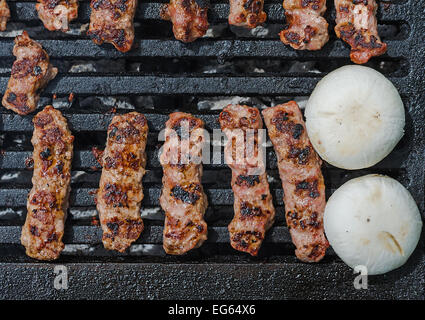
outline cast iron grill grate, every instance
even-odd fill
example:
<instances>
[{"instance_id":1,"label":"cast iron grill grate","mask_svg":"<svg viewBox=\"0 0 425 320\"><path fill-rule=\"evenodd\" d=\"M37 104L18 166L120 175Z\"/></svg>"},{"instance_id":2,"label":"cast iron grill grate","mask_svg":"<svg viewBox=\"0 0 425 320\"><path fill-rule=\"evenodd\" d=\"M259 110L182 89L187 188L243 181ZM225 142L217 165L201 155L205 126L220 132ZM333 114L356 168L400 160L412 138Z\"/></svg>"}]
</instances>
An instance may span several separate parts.
<instances>
[{"instance_id":1,"label":"cast iron grill grate","mask_svg":"<svg viewBox=\"0 0 425 320\"><path fill-rule=\"evenodd\" d=\"M97 47L85 35L90 12L88 0L80 3L79 17L67 34L46 31L38 20L33 2L9 0L12 16L7 32L0 33L0 91L4 92L14 59L12 52L14 36L25 28L31 37L40 41L59 70L59 76L43 91L40 107L51 103L64 113L76 138L70 205L64 240L66 247L60 259L55 264L64 264L71 268L75 286L65 293L55 291L49 279L54 264L35 262L26 256L20 242L20 230L26 215L26 198L31 186L32 171L26 168L25 161L31 155L32 115L22 117L0 108L0 281L2 298L70 298L256 298L424 298L424 245L420 245L407 265L401 270L369 280L370 290L358 291L353 288L353 273L330 250L323 262L315 265L304 264L296 260L285 221L281 187L274 152L270 146L267 150L268 173L277 212L276 222L269 232L258 257L253 258L233 250L229 244L227 226L233 216L233 197L230 184L231 173L225 164L205 165L203 182L210 204L206 214L210 237L202 247L181 257L166 256L162 249L163 212L159 208L162 172L157 155L162 142L158 142L158 132L163 128L169 112L177 110L191 112L204 120L209 131L219 128L217 120L220 109L229 103L242 102L262 107L295 99L302 105L318 81L329 72L349 62L349 50L333 33L334 8L333 1L328 1L327 19L330 23L331 41L319 52L297 52L280 43L277 33L283 26L284 16L281 1L266 1L267 25L252 32L229 27L226 22L229 8L227 1L213 1L209 16L211 27L206 37L190 44L183 44L173 39L170 24L159 19L159 2L140 3L136 18L136 35L135 48L127 54L121 54L108 45ZM424 4L419 1L394 1L381 1L378 16L380 34L389 47L387 55L373 59L367 64L385 74L399 89L408 112L405 137L387 158L372 168L350 172L327 165L323 168L328 196L340 185L351 178L370 173L383 173L395 178L409 189L424 214L424 120L425 116L423 71L425 48L422 39L425 29L422 16ZM104 148L107 126L113 116L112 109L120 113L134 110L145 113L149 122L147 174L144 179L145 196L142 213L146 227L140 239L124 254L108 252L101 246L101 229L92 220L97 216L92 193L97 188L100 176L99 166L91 152L92 147ZM67 101L71 91L76 96L72 102ZM37 276L37 286L27 283ZM143 288L127 285L137 281Z\"/></svg>"}]
</instances>

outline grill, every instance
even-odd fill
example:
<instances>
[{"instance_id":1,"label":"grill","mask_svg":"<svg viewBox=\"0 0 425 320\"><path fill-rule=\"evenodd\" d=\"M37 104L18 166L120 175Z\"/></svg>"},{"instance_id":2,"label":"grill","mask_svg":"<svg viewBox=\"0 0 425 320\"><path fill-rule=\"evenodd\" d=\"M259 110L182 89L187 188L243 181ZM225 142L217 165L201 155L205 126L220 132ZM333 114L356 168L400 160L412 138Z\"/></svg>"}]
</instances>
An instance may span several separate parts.
<instances>
[{"instance_id":1,"label":"grill","mask_svg":"<svg viewBox=\"0 0 425 320\"><path fill-rule=\"evenodd\" d=\"M136 33L135 47L128 54L121 54L108 45L97 47L85 35L90 14L89 1L83 0L80 4L79 17L67 34L45 31L37 17L33 2L9 0L12 16L7 32L0 33L0 91L4 92L14 59L12 55L13 37L25 28L31 37L40 41L51 57L52 63L59 68L59 74L42 93L40 107L50 103L63 112L75 137L71 199L64 239L66 246L60 259L52 263L39 263L27 257L20 243L20 231L26 215L26 198L31 186L32 171L26 167L26 159L31 156L32 115L22 117L0 108L0 299L134 298L153 299L325 299L345 298L366 299L425 299L425 259L423 241L405 266L386 275L370 277L368 290L356 290L353 285L355 275L330 249L324 260L316 265L297 262L284 217L283 195L277 169L276 158L271 146L267 148L268 176L277 211L274 227L269 231L258 257L251 257L233 250L229 243L227 227L233 216L233 197L230 184L231 172L225 164L205 165L203 181L210 205L206 214L210 237L203 246L183 256L166 256L162 249L162 229L164 215L159 206L162 171L157 155L162 143L158 141L158 133L164 126L169 112L176 110L190 112L204 120L209 131L219 127L217 119L220 107L232 102L242 102L261 107L295 99L302 105L316 84L324 75L342 65L349 64L349 48L336 38L333 31L334 12L333 1L328 1L327 19L330 24L331 39L324 49L317 52L297 52L280 43L277 33L283 27L284 14L280 0L266 1L267 25L252 32L229 27L226 22L229 8L227 1L213 0L209 14L210 28L206 37L190 44L183 44L173 39L171 23L159 20L159 2L140 2L135 21ZM423 68L425 54L423 13L425 4L420 1L391 0L381 1L378 16L380 34L389 47L387 55L373 59L367 64L385 74L398 88L405 103L407 118L405 136L392 153L376 166L364 170L348 171L325 165L323 169L328 196L346 180L369 173L383 173L397 179L412 193L424 217L424 121L425 117ZM147 174L144 179L145 196L142 212L146 228L140 239L124 254L106 251L101 244L101 229L95 222L96 212L92 193L98 187L100 168L90 150L94 147L104 148L107 126L113 116L111 109L119 113L134 110L145 113L149 123ZM68 266L69 286L67 290L54 290L54 267L59 264ZM69 103L68 94L75 93L75 98Z\"/></svg>"}]
</instances>

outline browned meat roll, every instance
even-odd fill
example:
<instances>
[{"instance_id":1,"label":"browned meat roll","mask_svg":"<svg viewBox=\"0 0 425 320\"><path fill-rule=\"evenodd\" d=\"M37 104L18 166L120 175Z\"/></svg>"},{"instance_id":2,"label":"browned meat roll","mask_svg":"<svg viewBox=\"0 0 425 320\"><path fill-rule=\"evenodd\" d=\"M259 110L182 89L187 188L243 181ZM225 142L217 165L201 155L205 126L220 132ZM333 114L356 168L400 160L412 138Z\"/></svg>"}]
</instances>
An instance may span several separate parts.
<instances>
[{"instance_id":1,"label":"browned meat roll","mask_svg":"<svg viewBox=\"0 0 425 320\"><path fill-rule=\"evenodd\" d=\"M107 140L101 163L103 168L96 200L98 210L103 233L102 241L106 249L124 252L132 243L138 239L144 227L140 214L141 203L144 197L142 183L142 179L145 173L146 157L145 149L147 141L148 125L145 116L136 112L114 116L108 128Z\"/></svg>"},{"instance_id":2,"label":"browned meat roll","mask_svg":"<svg viewBox=\"0 0 425 320\"><path fill-rule=\"evenodd\" d=\"M228 228L232 247L240 251L246 252L254 256L257 255L265 236L266 231L271 227L274 222L275 212L269 188L263 155L260 146L260 141L258 132L263 126L259 110L255 108L241 105L228 105L220 114L219 120L222 130L226 135L228 139L225 149L225 158L227 163L232 170L232 187L234 194L234 217Z\"/></svg>"},{"instance_id":3,"label":"browned meat roll","mask_svg":"<svg viewBox=\"0 0 425 320\"><path fill-rule=\"evenodd\" d=\"M58 30L64 32L69 31L69 23L74 20L78 17L78 0L38 0L36 7L40 20L42 21L46 29L50 31L54 31Z\"/></svg>"},{"instance_id":4,"label":"browned meat roll","mask_svg":"<svg viewBox=\"0 0 425 320\"><path fill-rule=\"evenodd\" d=\"M34 163L34 169L32 181L33 185L28 197L26 221L22 229L21 242L26 248L26 255L41 260L53 260L58 258L64 247L62 240L64 232L64 223L66 219L70 189L71 171L71 164L73 153L73 142L74 138L68 128L66 119L62 115L60 111L56 110L51 106L47 106L33 118L34 128L33 136L31 141L34 147L33 157Z\"/></svg>"},{"instance_id":5,"label":"browned meat roll","mask_svg":"<svg viewBox=\"0 0 425 320\"><path fill-rule=\"evenodd\" d=\"M291 234L292 240L296 247L296 257L305 262L316 262L322 259L329 244L324 234L323 221L323 215L326 203L324 179L321 170L321 160L314 150L308 137L301 112L296 102L292 101L285 104L266 109L262 112L268 131L269 136L273 144L278 160L278 166L284 192L284 200L287 224Z\"/></svg>"},{"instance_id":6,"label":"browned meat roll","mask_svg":"<svg viewBox=\"0 0 425 320\"><path fill-rule=\"evenodd\" d=\"M280 38L282 42L297 50L319 50L329 41L328 24L323 15L326 10L326 0L284 0L283 5L287 23L285 29L280 32Z\"/></svg>"},{"instance_id":7,"label":"browned meat roll","mask_svg":"<svg viewBox=\"0 0 425 320\"><path fill-rule=\"evenodd\" d=\"M181 255L192 249L200 246L207 238L207 225L203 219L208 202L201 183L202 173L202 147L204 143L204 125L203 121L187 113L177 112L171 114L166 124L165 134L166 140L163 146L160 161L163 168L163 187L160 199L160 204L165 213L165 218L163 236L163 246L166 253L176 255Z\"/></svg>"},{"instance_id":8,"label":"browned meat roll","mask_svg":"<svg viewBox=\"0 0 425 320\"><path fill-rule=\"evenodd\" d=\"M17 58L12 67L11 76L8 83L7 88L2 100L3 106L19 114L24 115L30 113L36 109L39 98L40 91L45 87L50 80L54 79L57 74L58 70L51 65L49 60L49 56L39 43L30 39L26 31L21 35L16 37L13 53Z\"/></svg>"},{"instance_id":9,"label":"browned meat roll","mask_svg":"<svg viewBox=\"0 0 425 320\"><path fill-rule=\"evenodd\" d=\"M131 49L134 41L135 34L133 22L137 5L137 0L91 0L91 14L88 35L96 44L100 45L105 42L110 43L118 50L125 53Z\"/></svg>"},{"instance_id":10,"label":"browned meat roll","mask_svg":"<svg viewBox=\"0 0 425 320\"><path fill-rule=\"evenodd\" d=\"M387 49L387 45L381 41L378 34L376 13L379 4L374 0L334 0L337 13L335 31L337 36L349 44L351 47L350 59L355 63L360 64L366 63L371 57L381 55L385 53Z\"/></svg>"},{"instance_id":11,"label":"browned meat roll","mask_svg":"<svg viewBox=\"0 0 425 320\"><path fill-rule=\"evenodd\" d=\"M171 0L170 3L162 6L160 14L162 19L169 20L173 23L173 30L175 38L183 42L191 42L200 37L204 36L207 31L209 26L207 14L209 6L209 0Z\"/></svg>"}]
</instances>

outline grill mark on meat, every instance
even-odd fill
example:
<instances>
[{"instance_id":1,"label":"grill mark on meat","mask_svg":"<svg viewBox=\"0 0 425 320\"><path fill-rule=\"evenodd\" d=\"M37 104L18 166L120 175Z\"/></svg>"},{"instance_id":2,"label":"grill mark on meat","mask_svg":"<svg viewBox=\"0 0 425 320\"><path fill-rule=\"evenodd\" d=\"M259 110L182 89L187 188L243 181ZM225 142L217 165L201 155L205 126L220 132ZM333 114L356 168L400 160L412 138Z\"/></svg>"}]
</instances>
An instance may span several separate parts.
<instances>
[{"instance_id":1,"label":"grill mark on meat","mask_svg":"<svg viewBox=\"0 0 425 320\"><path fill-rule=\"evenodd\" d=\"M378 34L376 14L378 6L377 2L373 0L368 1L364 0L334 0L337 11L335 31L336 35L351 46L350 58L354 63L361 64L366 63L370 58L384 54L387 49L387 45L382 42Z\"/></svg>"},{"instance_id":2,"label":"grill mark on meat","mask_svg":"<svg viewBox=\"0 0 425 320\"><path fill-rule=\"evenodd\" d=\"M36 109L39 98L39 93L47 84L51 80L56 76L58 70L50 64L48 55L42 48L40 44L30 39L26 31L21 35L16 37L13 53L17 58L12 67L11 76L8 82L6 91L3 97L2 103L4 107L22 115L28 114Z\"/></svg>"},{"instance_id":3,"label":"grill mark on meat","mask_svg":"<svg viewBox=\"0 0 425 320\"><path fill-rule=\"evenodd\" d=\"M292 145L290 148L288 156L288 159L294 159L297 163L301 165L306 164L309 158L310 152L310 147L300 148L298 148Z\"/></svg>"},{"instance_id":4,"label":"grill mark on meat","mask_svg":"<svg viewBox=\"0 0 425 320\"><path fill-rule=\"evenodd\" d=\"M302 134L304 130L304 128L301 124L297 123L295 123L292 121L288 121L289 119L289 114L285 112L279 112L279 111L275 113L275 117L272 120L272 122L280 132L285 133L291 133L294 139L299 139L299 138Z\"/></svg>"},{"instance_id":5,"label":"grill mark on meat","mask_svg":"<svg viewBox=\"0 0 425 320\"><path fill-rule=\"evenodd\" d=\"M261 244L264 239L264 233L256 231L241 231L231 235L231 243L233 243L238 244L238 245L237 249L241 251L245 251L249 252L250 247L256 246L260 243Z\"/></svg>"},{"instance_id":6,"label":"grill mark on meat","mask_svg":"<svg viewBox=\"0 0 425 320\"><path fill-rule=\"evenodd\" d=\"M71 165L73 150L73 137L68 128L66 120L59 111L48 105L33 118L34 133L31 141L34 147L33 157L34 163L34 169L32 181L33 186L28 197L26 221L22 229L21 242L26 248L27 256L41 260L53 260L58 258L64 247L62 240L69 198L71 174ZM57 132L52 138L51 132Z\"/></svg>"},{"instance_id":7,"label":"grill mark on meat","mask_svg":"<svg viewBox=\"0 0 425 320\"><path fill-rule=\"evenodd\" d=\"M96 206L98 211L103 232L102 240L105 248L109 250L115 250L123 252L135 241L139 238L144 226L140 214L141 204L143 197L142 179L145 173L146 156L145 152L148 130L147 122L145 116L136 112L132 112L122 115L115 115L108 127L106 147L99 162L103 165L102 173L96 199Z\"/></svg>"},{"instance_id":8,"label":"grill mark on meat","mask_svg":"<svg viewBox=\"0 0 425 320\"><path fill-rule=\"evenodd\" d=\"M241 218L244 219L248 219L252 217L257 216L258 217L263 215L263 213L261 207L256 207L252 206L249 202L243 201L242 201L240 205Z\"/></svg>"},{"instance_id":9,"label":"grill mark on meat","mask_svg":"<svg viewBox=\"0 0 425 320\"><path fill-rule=\"evenodd\" d=\"M100 45L105 42L110 43L118 50L122 52L126 52L130 50L134 41L134 24L133 22L138 1L136 0L91 0L92 13L91 13L89 29L87 33L94 43Z\"/></svg>"},{"instance_id":10,"label":"grill mark on meat","mask_svg":"<svg viewBox=\"0 0 425 320\"><path fill-rule=\"evenodd\" d=\"M204 36L207 31L209 26L207 14L209 6L209 1L203 0L170 0L170 3L162 5L160 9L160 15L162 19L171 21L173 25L173 32L176 39L186 43L188 42L192 42L201 37Z\"/></svg>"},{"instance_id":11,"label":"grill mark on meat","mask_svg":"<svg viewBox=\"0 0 425 320\"><path fill-rule=\"evenodd\" d=\"M228 105L221 113L219 119L221 127L228 139L225 149L225 157L228 164L232 171L232 187L234 194L234 209L235 215L228 227L230 235L230 239L232 247L240 251L246 252L254 256L257 255L260 248L266 232L274 222L275 210L273 205L261 152L259 146L260 142L258 136L253 138L254 149L257 150L258 159L261 159L258 165L260 174L249 174L251 164L245 160L241 163L233 162L227 160L236 158L237 147L231 138L237 129L244 131L244 139L247 139L246 130L252 130L257 133L262 127L262 122L258 109L246 106L236 105Z\"/></svg>"},{"instance_id":12,"label":"grill mark on meat","mask_svg":"<svg viewBox=\"0 0 425 320\"><path fill-rule=\"evenodd\" d=\"M177 185L172 188L171 191L170 195L176 199L189 204L194 204L199 200L201 196L200 193L202 190L200 184L196 183L192 183L187 186L183 186Z\"/></svg>"},{"instance_id":13,"label":"grill mark on meat","mask_svg":"<svg viewBox=\"0 0 425 320\"><path fill-rule=\"evenodd\" d=\"M328 28L328 24L323 16L326 10L326 0L284 0L283 5L285 12L286 20L287 24L280 33L280 38L283 43L288 45L297 50L319 50L329 41Z\"/></svg>"},{"instance_id":14,"label":"grill mark on meat","mask_svg":"<svg viewBox=\"0 0 425 320\"><path fill-rule=\"evenodd\" d=\"M242 175L238 175L236 179L235 184L239 186L244 186L251 187L259 183L260 183L260 177L257 175L247 175L249 176Z\"/></svg>"},{"instance_id":15,"label":"grill mark on meat","mask_svg":"<svg viewBox=\"0 0 425 320\"><path fill-rule=\"evenodd\" d=\"M160 204L165 213L165 218L163 236L163 246L166 253L176 255L181 255L192 249L200 246L207 238L207 226L203 218L208 202L201 183L202 164L191 159L202 159L202 147L204 139L203 132L204 125L203 121L187 113L177 112L171 114L166 124L165 134L166 138L160 157L160 161L163 168L163 187L160 198ZM190 156L184 155L180 145L184 143L188 145L187 151ZM188 160L187 164L171 163L175 158L179 163L183 158ZM190 130L186 134L182 134L184 128Z\"/></svg>"},{"instance_id":16,"label":"grill mark on meat","mask_svg":"<svg viewBox=\"0 0 425 320\"><path fill-rule=\"evenodd\" d=\"M65 32L69 31L69 23L74 20L78 17L78 0L38 0L36 7L37 12L40 19L43 23L46 29L50 31L55 31L57 30Z\"/></svg>"},{"instance_id":17,"label":"grill mark on meat","mask_svg":"<svg viewBox=\"0 0 425 320\"><path fill-rule=\"evenodd\" d=\"M264 0L230 0L230 11L228 20L230 25L240 26L248 28L254 28L262 24L266 21L267 17L266 13L263 10L264 4Z\"/></svg>"},{"instance_id":18,"label":"grill mark on meat","mask_svg":"<svg viewBox=\"0 0 425 320\"><path fill-rule=\"evenodd\" d=\"M187 140L187 137L191 131L196 128L202 128L201 124L198 119L194 119L189 117L182 117L173 123L172 128L176 133L178 135L179 139L186 138ZM187 124L189 125L185 125L185 123Z\"/></svg>"},{"instance_id":19,"label":"grill mark on meat","mask_svg":"<svg viewBox=\"0 0 425 320\"><path fill-rule=\"evenodd\" d=\"M312 198L316 198L320 196L320 192L318 190L318 181L317 179L313 179L312 181L303 180L297 183L296 186L296 191L299 191L297 192L301 193L304 191L306 191L307 195Z\"/></svg>"},{"instance_id":20,"label":"grill mark on meat","mask_svg":"<svg viewBox=\"0 0 425 320\"><path fill-rule=\"evenodd\" d=\"M278 166L284 192L284 199L287 224L291 234L292 240L296 247L296 256L301 260L307 262L316 262L322 259L329 245L325 237L323 227L323 214L325 206L325 189L323 177L321 170L321 160L315 152L307 135L302 115L297 103L292 101L285 104L266 109L263 113L268 132L278 158Z\"/></svg>"},{"instance_id":21,"label":"grill mark on meat","mask_svg":"<svg viewBox=\"0 0 425 320\"><path fill-rule=\"evenodd\" d=\"M11 16L9 8L7 4L6 0L0 0L0 31L5 31L7 26L7 21L9 20Z\"/></svg>"}]
</instances>

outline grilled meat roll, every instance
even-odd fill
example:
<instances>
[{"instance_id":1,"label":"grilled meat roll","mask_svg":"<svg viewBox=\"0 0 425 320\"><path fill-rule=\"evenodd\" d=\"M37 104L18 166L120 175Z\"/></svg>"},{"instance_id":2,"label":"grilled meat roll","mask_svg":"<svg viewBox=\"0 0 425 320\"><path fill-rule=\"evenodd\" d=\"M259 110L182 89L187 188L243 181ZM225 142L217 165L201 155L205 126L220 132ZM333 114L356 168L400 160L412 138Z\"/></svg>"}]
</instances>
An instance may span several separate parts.
<instances>
[{"instance_id":1,"label":"grilled meat roll","mask_svg":"<svg viewBox=\"0 0 425 320\"><path fill-rule=\"evenodd\" d=\"M248 28L254 28L260 25L266 21L267 17L266 13L263 10L264 0L230 0L230 12L228 20L231 25L247 27Z\"/></svg>"},{"instance_id":2,"label":"grilled meat roll","mask_svg":"<svg viewBox=\"0 0 425 320\"><path fill-rule=\"evenodd\" d=\"M278 158L278 166L284 192L284 199L287 224L293 241L296 247L296 257L305 262L316 262L322 259L329 244L324 234L323 223L323 215L325 207L325 188L323 176L321 172L321 160L314 150L307 135L302 115L297 103L292 101L285 104L266 109L262 112L264 117L268 132Z\"/></svg>"},{"instance_id":3,"label":"grilled meat roll","mask_svg":"<svg viewBox=\"0 0 425 320\"><path fill-rule=\"evenodd\" d=\"M284 0L283 5L287 22L285 29L280 32L280 38L283 43L297 50L319 50L329 41L328 24L323 15L326 10L326 0Z\"/></svg>"},{"instance_id":4,"label":"grilled meat roll","mask_svg":"<svg viewBox=\"0 0 425 320\"><path fill-rule=\"evenodd\" d=\"M385 53L387 49L387 45L382 42L378 34L376 14L378 6L375 0L334 0L337 13L335 31L337 36L349 44L351 47L350 59L355 63L360 64L366 63L371 57L381 55Z\"/></svg>"},{"instance_id":5,"label":"grilled meat roll","mask_svg":"<svg viewBox=\"0 0 425 320\"><path fill-rule=\"evenodd\" d=\"M0 31L5 31L6 29L7 22L10 18L11 16L9 8L7 4L6 0L0 0Z\"/></svg>"},{"instance_id":6,"label":"grilled meat roll","mask_svg":"<svg viewBox=\"0 0 425 320\"><path fill-rule=\"evenodd\" d=\"M161 7L160 15L163 20L170 20L173 24L173 32L176 39L186 43L191 42L200 37L204 36L209 26L207 14L209 6L209 0L171 0L169 4L166 4Z\"/></svg>"},{"instance_id":7,"label":"grilled meat roll","mask_svg":"<svg viewBox=\"0 0 425 320\"><path fill-rule=\"evenodd\" d=\"M39 98L40 90L45 87L50 80L54 79L57 74L58 70L50 64L49 57L47 53L43 49L39 43L30 39L26 31L21 35L16 37L13 53L17 58L12 67L11 73L11 77L8 82L7 88L2 100L3 106L19 114L24 115L30 113L36 109Z\"/></svg>"},{"instance_id":8,"label":"grilled meat roll","mask_svg":"<svg viewBox=\"0 0 425 320\"><path fill-rule=\"evenodd\" d=\"M165 213L165 217L163 237L163 246L166 253L176 255L181 255L192 249L200 246L207 238L207 225L203 218L208 202L201 183L202 173L202 149L204 142L204 125L203 121L187 113L177 112L171 114L166 124L165 135L166 139L160 157L160 161L163 168L163 187L160 198L160 204Z\"/></svg>"},{"instance_id":9,"label":"grilled meat roll","mask_svg":"<svg viewBox=\"0 0 425 320\"><path fill-rule=\"evenodd\" d=\"M222 130L226 135L228 139L225 149L225 158L227 163L232 170L232 187L234 194L234 217L228 228L232 247L240 251L246 252L254 256L257 255L267 230L271 227L274 222L275 212L269 188L263 155L260 146L262 142L259 136L259 131L263 126L259 110L255 108L241 105L228 105L220 114L219 119Z\"/></svg>"},{"instance_id":10,"label":"grilled meat roll","mask_svg":"<svg viewBox=\"0 0 425 320\"><path fill-rule=\"evenodd\" d=\"M69 23L73 20L77 18L78 14L78 0L38 0L36 7L40 20L42 21L46 29L50 31L54 31L59 30L64 32L69 31Z\"/></svg>"},{"instance_id":11,"label":"grilled meat roll","mask_svg":"<svg viewBox=\"0 0 425 320\"><path fill-rule=\"evenodd\" d=\"M60 111L56 110L51 106L47 106L33 118L34 128L33 136L31 141L34 147L33 157L34 163L34 169L32 181L33 187L28 196L26 221L22 229L21 242L26 248L26 255L41 260L53 260L58 258L64 247L62 240L64 232L64 223L66 219L70 189L71 171L71 164L73 153L73 142L74 138L68 128L66 119L62 115Z\"/></svg>"},{"instance_id":12,"label":"grilled meat roll","mask_svg":"<svg viewBox=\"0 0 425 320\"><path fill-rule=\"evenodd\" d=\"M140 214L141 203L144 196L143 194L142 179L145 173L146 157L145 151L148 131L147 121L144 115L136 112L132 112L127 114L114 116L108 128L106 147L101 160L103 168L96 199L97 207L103 232L103 244L106 249L124 252L134 241L138 239L144 227Z\"/></svg>"},{"instance_id":13,"label":"grilled meat roll","mask_svg":"<svg viewBox=\"0 0 425 320\"><path fill-rule=\"evenodd\" d=\"M105 42L113 44L116 49L122 52L126 52L130 50L133 44L135 35L134 26L133 22L137 5L137 0L91 0L91 14L88 35L96 44L100 45Z\"/></svg>"}]
</instances>

